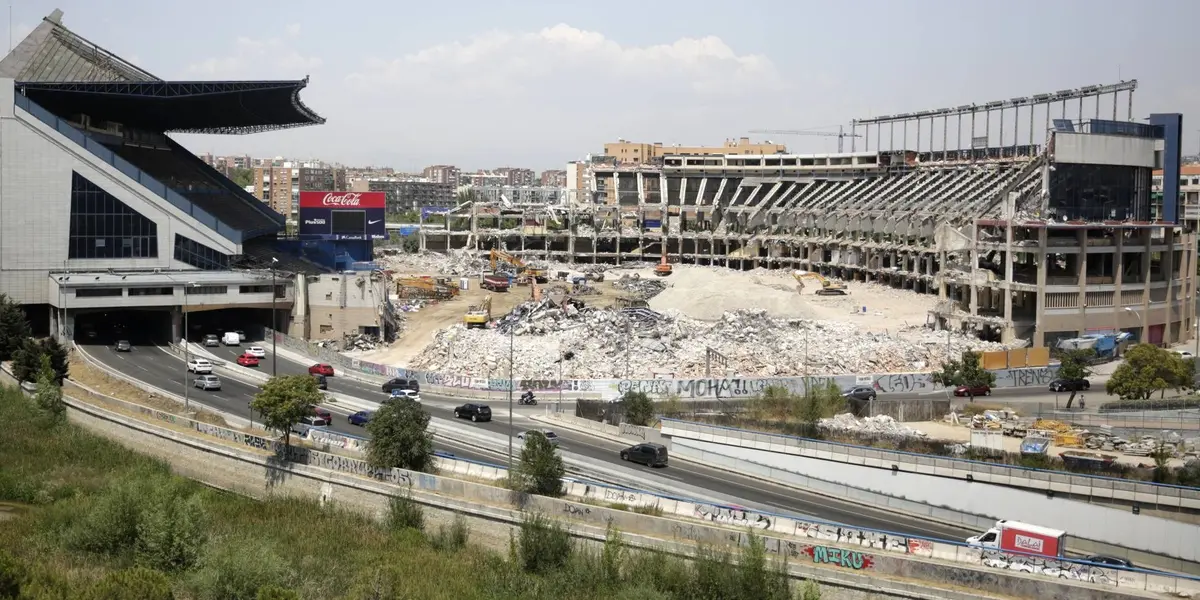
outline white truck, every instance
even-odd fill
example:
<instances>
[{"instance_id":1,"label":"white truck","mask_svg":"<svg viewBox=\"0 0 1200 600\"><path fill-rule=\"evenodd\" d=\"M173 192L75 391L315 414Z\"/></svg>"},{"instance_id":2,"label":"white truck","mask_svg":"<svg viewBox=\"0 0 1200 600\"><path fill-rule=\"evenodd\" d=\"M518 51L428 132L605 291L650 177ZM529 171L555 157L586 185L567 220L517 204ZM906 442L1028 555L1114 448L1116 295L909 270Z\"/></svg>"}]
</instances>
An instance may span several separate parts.
<instances>
[{"instance_id":1,"label":"white truck","mask_svg":"<svg viewBox=\"0 0 1200 600\"><path fill-rule=\"evenodd\" d=\"M227 346L240 346L241 340L241 336L236 332L225 332L222 338L222 342Z\"/></svg>"},{"instance_id":2,"label":"white truck","mask_svg":"<svg viewBox=\"0 0 1200 600\"><path fill-rule=\"evenodd\" d=\"M994 527L981 534L967 539L966 543L973 547L1053 557L1061 557L1065 554L1066 535L1064 531L1008 520L999 520Z\"/></svg>"}]
</instances>

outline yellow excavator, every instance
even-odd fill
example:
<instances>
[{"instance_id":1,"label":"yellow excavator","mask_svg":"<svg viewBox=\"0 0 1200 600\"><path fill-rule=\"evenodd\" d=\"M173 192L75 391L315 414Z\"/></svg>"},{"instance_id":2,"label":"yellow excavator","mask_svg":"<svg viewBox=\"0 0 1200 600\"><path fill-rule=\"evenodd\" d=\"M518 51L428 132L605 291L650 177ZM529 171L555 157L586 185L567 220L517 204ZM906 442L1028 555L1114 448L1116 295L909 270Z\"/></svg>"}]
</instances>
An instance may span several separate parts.
<instances>
[{"instance_id":1,"label":"yellow excavator","mask_svg":"<svg viewBox=\"0 0 1200 600\"><path fill-rule=\"evenodd\" d=\"M509 253L493 248L490 252L490 265L493 272L495 272L499 263L503 262L513 266L518 277L527 276L538 283L548 283L549 277L545 270L528 266L522 259Z\"/></svg>"},{"instance_id":2,"label":"yellow excavator","mask_svg":"<svg viewBox=\"0 0 1200 600\"><path fill-rule=\"evenodd\" d=\"M839 282L830 281L818 273L807 271L798 270L793 272L793 276L798 283L797 292L802 293L805 286L804 279L816 279L822 287L815 292L816 295L847 295L849 294L846 284Z\"/></svg>"},{"instance_id":3,"label":"yellow excavator","mask_svg":"<svg viewBox=\"0 0 1200 600\"><path fill-rule=\"evenodd\" d=\"M418 298L436 300L448 300L458 295L460 291L459 287L447 278L421 277L403 277L395 280L397 295L402 298Z\"/></svg>"},{"instance_id":4,"label":"yellow excavator","mask_svg":"<svg viewBox=\"0 0 1200 600\"><path fill-rule=\"evenodd\" d=\"M486 328L488 323L491 319L491 296L489 295L484 300L481 305L469 306L463 318L464 325L468 328Z\"/></svg>"}]
</instances>

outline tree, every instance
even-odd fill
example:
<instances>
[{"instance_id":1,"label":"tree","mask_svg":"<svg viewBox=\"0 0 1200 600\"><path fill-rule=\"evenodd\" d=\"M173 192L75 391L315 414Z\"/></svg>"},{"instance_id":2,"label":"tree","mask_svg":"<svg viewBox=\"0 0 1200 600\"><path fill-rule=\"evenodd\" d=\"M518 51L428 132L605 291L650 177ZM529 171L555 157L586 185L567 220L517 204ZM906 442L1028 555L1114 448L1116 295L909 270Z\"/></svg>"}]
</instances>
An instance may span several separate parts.
<instances>
[{"instance_id":1,"label":"tree","mask_svg":"<svg viewBox=\"0 0 1200 600\"><path fill-rule=\"evenodd\" d=\"M830 382L822 387L815 387L811 390L807 390L799 402L799 419L806 427L810 435L816 435L820 419L831 417L846 406L846 401L836 383Z\"/></svg>"},{"instance_id":2,"label":"tree","mask_svg":"<svg viewBox=\"0 0 1200 600\"><path fill-rule=\"evenodd\" d=\"M525 437L525 444L521 451L519 462L512 476L514 488L528 493L552 496L562 495L562 478L566 472L563 461L556 448L545 435L537 431L529 431Z\"/></svg>"},{"instance_id":3,"label":"tree","mask_svg":"<svg viewBox=\"0 0 1200 600\"><path fill-rule=\"evenodd\" d=\"M56 375L51 366L50 356L43 354L41 358L41 365L37 377L37 388L35 394L35 400L38 406L58 420L65 414L65 406L60 383L56 381Z\"/></svg>"},{"instance_id":4,"label":"tree","mask_svg":"<svg viewBox=\"0 0 1200 600\"><path fill-rule=\"evenodd\" d=\"M253 178L254 170L247 168L234 168L229 171L229 179L242 188L253 184Z\"/></svg>"},{"instance_id":5,"label":"tree","mask_svg":"<svg viewBox=\"0 0 1200 600\"><path fill-rule=\"evenodd\" d=\"M39 340L28 337L12 357L14 377L21 381L36 381L42 366L42 356L49 358L55 381L60 387L67 376L69 367L66 349L54 339L50 338Z\"/></svg>"},{"instance_id":6,"label":"tree","mask_svg":"<svg viewBox=\"0 0 1200 600\"><path fill-rule=\"evenodd\" d=\"M13 360L15 354L32 334L30 326L25 314L19 303L11 300L6 294L0 293L0 361L8 361Z\"/></svg>"},{"instance_id":7,"label":"tree","mask_svg":"<svg viewBox=\"0 0 1200 600\"><path fill-rule=\"evenodd\" d=\"M974 352L966 351L961 354L961 360L952 360L945 363L941 371L932 374L932 379L935 384L945 387L953 387L966 386L967 394L970 402L974 401L974 390L983 386L992 387L995 383L995 375L981 366L981 354Z\"/></svg>"},{"instance_id":8,"label":"tree","mask_svg":"<svg viewBox=\"0 0 1200 600\"><path fill-rule=\"evenodd\" d=\"M643 426L649 426L654 416L654 404L646 393L638 391L629 391L624 394L622 398L622 402L624 410L625 421L634 425Z\"/></svg>"},{"instance_id":9,"label":"tree","mask_svg":"<svg viewBox=\"0 0 1200 600\"><path fill-rule=\"evenodd\" d=\"M433 445L432 434L427 431L430 415L422 410L420 404L410 399L399 398L385 401L366 427L372 438L367 450L367 462L375 469L400 468L419 471L430 471L433 466Z\"/></svg>"},{"instance_id":10,"label":"tree","mask_svg":"<svg viewBox=\"0 0 1200 600\"><path fill-rule=\"evenodd\" d=\"M1137 345L1125 352L1124 361L1114 372L1106 384L1106 393L1124 399L1146 400L1156 391L1163 392L1167 389L1191 386L1192 382L1187 380L1189 368L1179 356L1174 353L1150 344L1143 343Z\"/></svg>"},{"instance_id":11,"label":"tree","mask_svg":"<svg viewBox=\"0 0 1200 600\"><path fill-rule=\"evenodd\" d=\"M286 450L290 452L290 432L293 426L312 411L311 407L320 403L324 398L317 386L316 378L305 374L297 375L272 377L255 396L250 405L253 410L258 411L265 426L276 431L282 432Z\"/></svg>"},{"instance_id":12,"label":"tree","mask_svg":"<svg viewBox=\"0 0 1200 600\"><path fill-rule=\"evenodd\" d=\"M1093 375L1090 366L1096 355L1094 348L1067 350L1059 356L1060 364L1057 377L1067 380L1083 380ZM1072 389L1066 403L1066 407L1070 409L1078 390Z\"/></svg>"}]
</instances>

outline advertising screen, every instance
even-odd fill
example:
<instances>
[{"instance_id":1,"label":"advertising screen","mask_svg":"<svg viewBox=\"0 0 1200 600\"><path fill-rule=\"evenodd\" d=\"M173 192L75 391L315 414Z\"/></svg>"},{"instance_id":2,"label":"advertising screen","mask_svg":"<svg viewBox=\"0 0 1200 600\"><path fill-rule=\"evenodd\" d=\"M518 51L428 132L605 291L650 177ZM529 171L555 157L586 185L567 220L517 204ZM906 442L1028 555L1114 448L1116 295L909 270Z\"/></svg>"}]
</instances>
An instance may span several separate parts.
<instances>
[{"instance_id":1,"label":"advertising screen","mask_svg":"<svg viewBox=\"0 0 1200 600\"><path fill-rule=\"evenodd\" d=\"M386 205L384 192L341 192L301 191L299 201L299 234L301 238L329 240L370 240L387 239L384 218Z\"/></svg>"}]
</instances>

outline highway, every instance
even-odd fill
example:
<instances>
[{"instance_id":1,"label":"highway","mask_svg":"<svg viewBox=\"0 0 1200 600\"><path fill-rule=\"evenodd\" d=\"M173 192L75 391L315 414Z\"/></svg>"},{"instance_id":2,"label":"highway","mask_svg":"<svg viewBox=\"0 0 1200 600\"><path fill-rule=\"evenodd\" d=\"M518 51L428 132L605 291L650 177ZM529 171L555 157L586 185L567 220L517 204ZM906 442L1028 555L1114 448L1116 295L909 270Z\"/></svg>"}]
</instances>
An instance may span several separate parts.
<instances>
[{"instance_id":1,"label":"highway","mask_svg":"<svg viewBox=\"0 0 1200 600\"><path fill-rule=\"evenodd\" d=\"M680 460L663 470L632 466L638 477L661 479L662 488L670 489L673 481L702 488L732 504L757 505L774 512L911 535L960 541L978 532L877 510ZM150 346L135 347L132 353L117 353L107 346L85 346L85 350L102 363L152 385L173 391L181 390L184 367L182 359L161 348ZM560 450L612 470L629 469L631 464L620 461L619 450L628 445L567 430L556 430L561 439ZM220 392L192 391L192 397L218 409L250 418L248 404L257 387L222 376L223 388ZM386 397L378 387L336 376L329 379L329 391L378 402ZM422 392L422 403L431 416L453 420L453 407L464 401ZM498 400L493 408L494 420L488 423L459 422L465 426L476 427L502 435L509 434L508 411ZM494 455L485 455L476 450L457 448L438 438L439 449L466 458L494 463L503 462ZM514 413L515 432L542 425L527 418L529 413L543 411L545 407L524 407ZM306 373L309 365L296 363L279 356L277 372L281 375ZM349 425L335 413L333 430L367 437L365 430ZM232 360L251 343L240 347L207 349L222 359ZM259 364L262 371L269 373L272 367L270 344L261 344L267 351L267 357ZM334 405L325 405L328 410L345 415L346 411Z\"/></svg>"}]
</instances>

